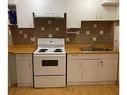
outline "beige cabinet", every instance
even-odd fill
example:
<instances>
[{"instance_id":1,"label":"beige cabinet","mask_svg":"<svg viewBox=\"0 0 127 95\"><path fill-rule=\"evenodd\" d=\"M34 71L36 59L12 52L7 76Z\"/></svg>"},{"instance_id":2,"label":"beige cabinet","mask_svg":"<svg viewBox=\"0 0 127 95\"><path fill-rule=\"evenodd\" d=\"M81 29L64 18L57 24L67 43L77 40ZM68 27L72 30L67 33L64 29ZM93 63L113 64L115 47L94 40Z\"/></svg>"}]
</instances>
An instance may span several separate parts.
<instances>
[{"instance_id":1,"label":"beige cabinet","mask_svg":"<svg viewBox=\"0 0 127 95\"><path fill-rule=\"evenodd\" d=\"M11 53L9 53L8 56L8 85L9 87L14 84L16 84L17 80L16 75L16 65L15 58L15 54Z\"/></svg>"},{"instance_id":2,"label":"beige cabinet","mask_svg":"<svg viewBox=\"0 0 127 95\"><path fill-rule=\"evenodd\" d=\"M33 28L34 27L33 22L33 12L32 14L33 10L33 2L30 0L18 0L16 1L17 15L17 19L18 27L21 28Z\"/></svg>"},{"instance_id":3,"label":"beige cabinet","mask_svg":"<svg viewBox=\"0 0 127 95\"><path fill-rule=\"evenodd\" d=\"M16 4L16 0L8 0L8 4L11 5L15 5Z\"/></svg>"},{"instance_id":4,"label":"beige cabinet","mask_svg":"<svg viewBox=\"0 0 127 95\"><path fill-rule=\"evenodd\" d=\"M107 6L117 6L119 4L119 0L102 0L102 5Z\"/></svg>"},{"instance_id":5,"label":"beige cabinet","mask_svg":"<svg viewBox=\"0 0 127 95\"><path fill-rule=\"evenodd\" d=\"M100 84L100 83L104 84L107 83L105 84L115 83L117 81L118 67L118 54L68 54L67 57L67 85L72 85L89 84Z\"/></svg>"},{"instance_id":6,"label":"beige cabinet","mask_svg":"<svg viewBox=\"0 0 127 95\"><path fill-rule=\"evenodd\" d=\"M32 63L32 54L16 54L16 62L17 76L17 85L20 86L33 86L33 78Z\"/></svg>"},{"instance_id":7,"label":"beige cabinet","mask_svg":"<svg viewBox=\"0 0 127 95\"><path fill-rule=\"evenodd\" d=\"M65 1L67 0L33 0L33 11L36 13L64 13L65 11Z\"/></svg>"},{"instance_id":8,"label":"beige cabinet","mask_svg":"<svg viewBox=\"0 0 127 95\"><path fill-rule=\"evenodd\" d=\"M105 81L109 82L109 81L111 82L116 81L117 77L117 76L118 60L116 59L98 59L94 60L90 59L91 60L84 60L83 67L83 82L89 83L92 82L107 82Z\"/></svg>"},{"instance_id":9,"label":"beige cabinet","mask_svg":"<svg viewBox=\"0 0 127 95\"><path fill-rule=\"evenodd\" d=\"M100 77L101 81L116 81L117 80L117 76L118 70L117 72L118 66L118 59L101 59L102 64L101 62L100 74L101 78Z\"/></svg>"},{"instance_id":10,"label":"beige cabinet","mask_svg":"<svg viewBox=\"0 0 127 95\"><path fill-rule=\"evenodd\" d=\"M99 11L100 19L103 20L116 20L117 18L116 14L117 10L116 11L116 6L102 6L97 10Z\"/></svg>"},{"instance_id":11,"label":"beige cabinet","mask_svg":"<svg viewBox=\"0 0 127 95\"><path fill-rule=\"evenodd\" d=\"M83 75L82 73L83 78L83 82L87 82L100 81L100 79L101 77L99 73L100 73L99 62L99 60L98 59L95 59L91 60L84 60L83 67Z\"/></svg>"},{"instance_id":12,"label":"beige cabinet","mask_svg":"<svg viewBox=\"0 0 127 95\"><path fill-rule=\"evenodd\" d=\"M67 57L67 84L70 85L79 85L81 83L82 71L82 64L83 66L82 55L80 54L68 54Z\"/></svg>"},{"instance_id":13,"label":"beige cabinet","mask_svg":"<svg viewBox=\"0 0 127 95\"><path fill-rule=\"evenodd\" d=\"M71 84L76 84L74 85L79 84L80 84L81 80L81 76L82 72L81 74L82 70L82 63L83 65L82 60L77 60L69 59L67 65L67 81L68 85Z\"/></svg>"}]
</instances>

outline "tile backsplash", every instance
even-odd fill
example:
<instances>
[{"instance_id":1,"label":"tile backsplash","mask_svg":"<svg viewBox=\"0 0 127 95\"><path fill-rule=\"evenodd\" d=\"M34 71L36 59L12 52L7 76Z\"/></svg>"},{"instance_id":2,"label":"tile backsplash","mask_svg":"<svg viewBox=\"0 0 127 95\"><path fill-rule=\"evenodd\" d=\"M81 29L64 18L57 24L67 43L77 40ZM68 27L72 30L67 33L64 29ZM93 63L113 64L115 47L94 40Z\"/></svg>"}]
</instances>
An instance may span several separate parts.
<instances>
[{"instance_id":1,"label":"tile backsplash","mask_svg":"<svg viewBox=\"0 0 127 95\"><path fill-rule=\"evenodd\" d=\"M79 31L79 34L76 33L74 34L69 33L69 34L66 36L70 38L70 42L67 43L71 44L75 44L73 43L82 44L89 44L93 43L100 44L112 44L113 42L113 35L114 27L113 29L114 25L114 21L82 21L81 24L81 28L74 29L70 29L70 33L72 30L73 32L75 31Z\"/></svg>"},{"instance_id":2,"label":"tile backsplash","mask_svg":"<svg viewBox=\"0 0 127 95\"><path fill-rule=\"evenodd\" d=\"M118 25L112 21L82 21L81 24L81 28L76 28L66 29L66 22L65 18L48 18L50 17L44 18L44 17L42 18L35 18L34 21L35 28L19 28L16 26L10 26L10 29L12 33L13 41L14 44L36 44L37 40L37 38L42 37L53 37L57 38L61 37L66 39L66 43L69 44L89 44L93 43L100 44L113 44L113 37L114 25ZM66 30L70 32L68 32L66 34Z\"/></svg>"}]
</instances>

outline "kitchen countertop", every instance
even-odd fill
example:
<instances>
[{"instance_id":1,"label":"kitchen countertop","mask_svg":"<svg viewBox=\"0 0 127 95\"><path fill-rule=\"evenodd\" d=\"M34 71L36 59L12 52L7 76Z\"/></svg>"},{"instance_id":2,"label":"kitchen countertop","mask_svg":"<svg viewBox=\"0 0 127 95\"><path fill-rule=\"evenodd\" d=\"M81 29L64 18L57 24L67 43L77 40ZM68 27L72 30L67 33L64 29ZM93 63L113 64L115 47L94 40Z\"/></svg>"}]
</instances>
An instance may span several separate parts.
<instances>
[{"instance_id":1,"label":"kitchen countertop","mask_svg":"<svg viewBox=\"0 0 127 95\"><path fill-rule=\"evenodd\" d=\"M89 45L75 44L74 44L72 45L68 45L64 46L66 47L66 50L67 54L77 53L80 54L78 53L83 54L103 54L107 53L105 54L114 53L120 53L117 51L113 51L115 50L109 51L81 51L80 48L85 48L86 46L86 48L91 46ZM112 45L98 45L95 47L102 48L107 48L112 49Z\"/></svg>"},{"instance_id":2,"label":"kitchen countertop","mask_svg":"<svg viewBox=\"0 0 127 95\"><path fill-rule=\"evenodd\" d=\"M8 52L13 53L33 53L35 51L36 47L35 45L13 45L8 47Z\"/></svg>"},{"instance_id":3,"label":"kitchen countertop","mask_svg":"<svg viewBox=\"0 0 127 95\"><path fill-rule=\"evenodd\" d=\"M115 50L109 51L81 51L80 48L89 47L91 46L89 45L75 44L70 45L72 44L68 45L68 43L65 47L67 54L77 53L80 54L92 54L103 53L101 54L106 53L119 53L119 51L113 51ZM15 53L33 53L35 51L36 47L36 45L13 45L8 47L8 52ZM111 49L113 47L110 45L97 45L96 47L102 48L103 47Z\"/></svg>"}]
</instances>

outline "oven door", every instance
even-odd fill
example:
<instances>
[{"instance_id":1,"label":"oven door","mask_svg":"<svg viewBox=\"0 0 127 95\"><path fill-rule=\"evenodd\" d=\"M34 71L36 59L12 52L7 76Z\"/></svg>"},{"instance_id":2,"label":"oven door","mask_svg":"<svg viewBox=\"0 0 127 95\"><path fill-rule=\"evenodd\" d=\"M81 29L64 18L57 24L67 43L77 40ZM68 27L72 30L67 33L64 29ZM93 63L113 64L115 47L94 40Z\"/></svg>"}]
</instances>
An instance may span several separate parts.
<instances>
[{"instance_id":1,"label":"oven door","mask_svg":"<svg viewBox=\"0 0 127 95\"><path fill-rule=\"evenodd\" d=\"M65 74L66 68L65 70L66 66L66 55L34 55L34 75L65 75Z\"/></svg>"}]
</instances>

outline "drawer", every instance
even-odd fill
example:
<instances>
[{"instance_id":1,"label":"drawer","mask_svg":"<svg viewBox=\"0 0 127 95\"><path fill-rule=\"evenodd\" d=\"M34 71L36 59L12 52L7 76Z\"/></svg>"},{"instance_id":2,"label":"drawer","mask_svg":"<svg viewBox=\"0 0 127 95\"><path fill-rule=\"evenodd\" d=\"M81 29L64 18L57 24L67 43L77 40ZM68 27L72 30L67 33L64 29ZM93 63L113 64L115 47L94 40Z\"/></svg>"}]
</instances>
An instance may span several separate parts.
<instances>
[{"instance_id":1,"label":"drawer","mask_svg":"<svg viewBox=\"0 0 127 95\"><path fill-rule=\"evenodd\" d=\"M68 54L67 57L69 59L83 59L83 54Z\"/></svg>"},{"instance_id":2,"label":"drawer","mask_svg":"<svg viewBox=\"0 0 127 95\"><path fill-rule=\"evenodd\" d=\"M65 76L35 76L34 79L34 84L35 88L46 87L65 87L66 85L65 86L66 83L65 78L66 80Z\"/></svg>"},{"instance_id":3,"label":"drawer","mask_svg":"<svg viewBox=\"0 0 127 95\"><path fill-rule=\"evenodd\" d=\"M118 58L118 54L84 54L83 57L83 59L101 59L99 58L108 59L117 59Z\"/></svg>"},{"instance_id":4,"label":"drawer","mask_svg":"<svg viewBox=\"0 0 127 95\"><path fill-rule=\"evenodd\" d=\"M32 54L16 54L16 60L32 60Z\"/></svg>"}]
</instances>

